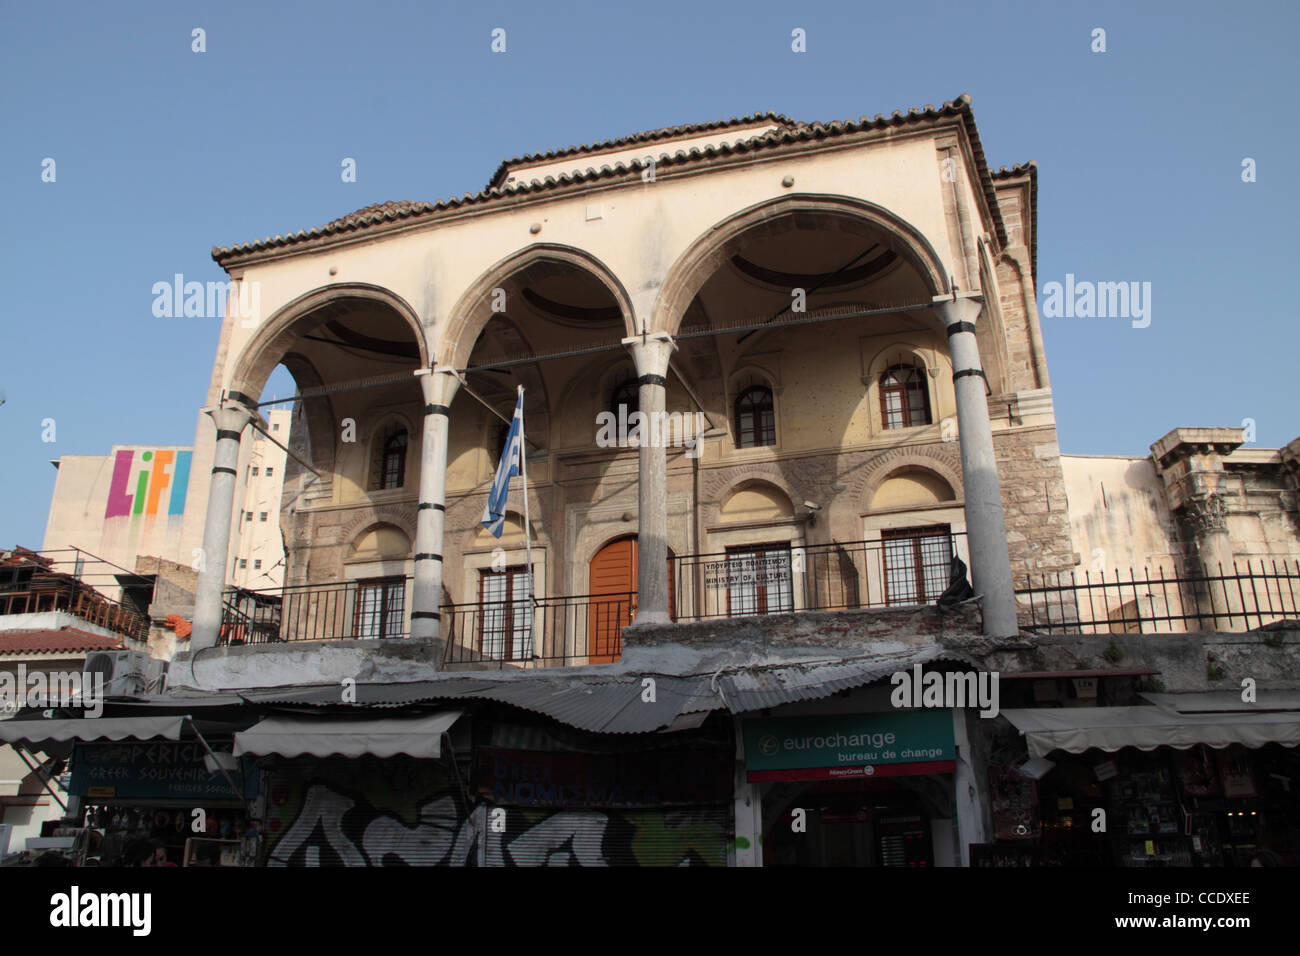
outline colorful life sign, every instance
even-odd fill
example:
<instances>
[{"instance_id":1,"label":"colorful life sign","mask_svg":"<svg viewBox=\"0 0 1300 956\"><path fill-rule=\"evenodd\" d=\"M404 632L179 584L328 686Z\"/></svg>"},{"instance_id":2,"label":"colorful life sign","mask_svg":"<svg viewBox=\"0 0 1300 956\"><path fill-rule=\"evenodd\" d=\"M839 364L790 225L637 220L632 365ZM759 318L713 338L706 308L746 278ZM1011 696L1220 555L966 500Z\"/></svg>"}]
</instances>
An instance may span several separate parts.
<instances>
[{"instance_id":1,"label":"colorful life sign","mask_svg":"<svg viewBox=\"0 0 1300 956\"><path fill-rule=\"evenodd\" d=\"M951 772L954 768L955 744L951 710L899 710L890 712L838 716L745 720L744 725L745 761L749 781L847 779L912 774Z\"/></svg>"},{"instance_id":2,"label":"colorful life sign","mask_svg":"<svg viewBox=\"0 0 1300 956\"><path fill-rule=\"evenodd\" d=\"M184 510L192 451L168 449L147 450L121 449L116 453L111 484L107 500L105 519L129 515L181 515Z\"/></svg>"}]
</instances>

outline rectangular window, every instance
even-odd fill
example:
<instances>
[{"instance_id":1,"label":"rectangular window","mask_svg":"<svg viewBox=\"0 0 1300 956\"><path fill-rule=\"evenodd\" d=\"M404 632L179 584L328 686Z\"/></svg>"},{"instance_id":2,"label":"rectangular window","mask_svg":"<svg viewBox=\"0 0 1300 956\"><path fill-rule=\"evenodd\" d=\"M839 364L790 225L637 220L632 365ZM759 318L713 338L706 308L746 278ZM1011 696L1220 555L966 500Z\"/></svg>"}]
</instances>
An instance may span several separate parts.
<instances>
[{"instance_id":1,"label":"rectangular window","mask_svg":"<svg viewBox=\"0 0 1300 956\"><path fill-rule=\"evenodd\" d=\"M265 474L268 478L273 476L273 468L268 466L265 470Z\"/></svg>"},{"instance_id":2,"label":"rectangular window","mask_svg":"<svg viewBox=\"0 0 1300 956\"><path fill-rule=\"evenodd\" d=\"M258 476L259 472L259 468L256 466L251 466L251 476Z\"/></svg>"},{"instance_id":3,"label":"rectangular window","mask_svg":"<svg viewBox=\"0 0 1300 956\"><path fill-rule=\"evenodd\" d=\"M890 605L928 604L934 602L947 588L953 549L949 525L920 528L884 530L882 544L885 579L885 601Z\"/></svg>"},{"instance_id":4,"label":"rectangular window","mask_svg":"<svg viewBox=\"0 0 1300 956\"><path fill-rule=\"evenodd\" d=\"M260 570L262 563L260 559L254 559L254 570Z\"/></svg>"},{"instance_id":5,"label":"rectangular window","mask_svg":"<svg viewBox=\"0 0 1300 956\"><path fill-rule=\"evenodd\" d=\"M247 569L247 559L240 559L239 562L240 569Z\"/></svg>"},{"instance_id":6,"label":"rectangular window","mask_svg":"<svg viewBox=\"0 0 1300 956\"><path fill-rule=\"evenodd\" d=\"M748 546L727 549L726 578L729 616L759 615L793 611L793 594L790 544L776 543L768 545Z\"/></svg>"},{"instance_id":7,"label":"rectangular window","mask_svg":"<svg viewBox=\"0 0 1300 956\"><path fill-rule=\"evenodd\" d=\"M272 423L272 431L278 431L280 427L280 423Z\"/></svg>"},{"instance_id":8,"label":"rectangular window","mask_svg":"<svg viewBox=\"0 0 1300 956\"><path fill-rule=\"evenodd\" d=\"M405 578L393 578L359 581L356 609L356 636L363 639L378 639L399 638L404 636L404 620Z\"/></svg>"},{"instance_id":9,"label":"rectangular window","mask_svg":"<svg viewBox=\"0 0 1300 956\"><path fill-rule=\"evenodd\" d=\"M253 513L251 512L244 512L244 521L252 521L253 517Z\"/></svg>"},{"instance_id":10,"label":"rectangular window","mask_svg":"<svg viewBox=\"0 0 1300 956\"><path fill-rule=\"evenodd\" d=\"M487 659L526 660L532 657L531 627L532 623L531 603L528 598L528 577L522 565L497 572L488 569L480 570L480 609L479 650Z\"/></svg>"},{"instance_id":11,"label":"rectangular window","mask_svg":"<svg viewBox=\"0 0 1300 956\"><path fill-rule=\"evenodd\" d=\"M259 515L260 522L266 522L268 519L268 512L261 512Z\"/></svg>"}]
</instances>

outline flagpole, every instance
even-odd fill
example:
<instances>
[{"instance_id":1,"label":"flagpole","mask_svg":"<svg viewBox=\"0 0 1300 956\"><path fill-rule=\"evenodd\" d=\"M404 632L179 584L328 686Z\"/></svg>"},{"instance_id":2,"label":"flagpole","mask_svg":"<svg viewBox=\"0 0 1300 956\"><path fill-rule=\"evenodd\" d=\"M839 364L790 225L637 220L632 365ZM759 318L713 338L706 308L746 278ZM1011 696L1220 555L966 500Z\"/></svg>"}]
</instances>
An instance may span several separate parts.
<instances>
[{"instance_id":1,"label":"flagpole","mask_svg":"<svg viewBox=\"0 0 1300 956\"><path fill-rule=\"evenodd\" d=\"M535 656L535 649L532 645L533 627L537 603L534 591L533 566L531 551L531 528L526 460L526 450L523 409L524 386L518 385L518 391L520 410L520 430L519 445L520 469L524 503L524 524L526 548L526 570L528 585L529 607L529 632L530 652Z\"/></svg>"}]
</instances>

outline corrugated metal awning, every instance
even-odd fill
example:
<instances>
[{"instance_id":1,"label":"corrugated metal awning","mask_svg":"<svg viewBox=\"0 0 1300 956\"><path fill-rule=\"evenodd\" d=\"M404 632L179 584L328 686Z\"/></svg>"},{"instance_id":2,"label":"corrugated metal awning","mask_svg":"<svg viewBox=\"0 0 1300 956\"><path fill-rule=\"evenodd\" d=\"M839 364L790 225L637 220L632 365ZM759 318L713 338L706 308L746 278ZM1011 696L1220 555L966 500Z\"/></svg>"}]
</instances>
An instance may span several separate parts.
<instances>
[{"instance_id":1,"label":"corrugated metal awning","mask_svg":"<svg viewBox=\"0 0 1300 956\"><path fill-rule=\"evenodd\" d=\"M1093 748L1113 752L1128 746L1149 751L1163 745L1184 750L1200 744L1222 749L1233 744L1256 748L1272 742L1292 746L1300 745L1300 713L1230 713L1207 715L1182 715L1149 706L1024 709L1003 710L1002 714L1025 736L1031 756L1042 757L1057 749L1077 754Z\"/></svg>"},{"instance_id":2,"label":"corrugated metal awning","mask_svg":"<svg viewBox=\"0 0 1300 956\"><path fill-rule=\"evenodd\" d=\"M464 712L457 710L410 718L373 718L351 719L273 716L234 736L234 754L325 757L335 755L354 758L364 756L391 757L402 754L421 759L439 759L443 735Z\"/></svg>"},{"instance_id":3,"label":"corrugated metal awning","mask_svg":"<svg viewBox=\"0 0 1300 956\"><path fill-rule=\"evenodd\" d=\"M160 738L171 740L180 740L183 716L166 717L78 718L71 719L13 720L0 721L0 743L20 743L35 749L41 749L48 744L105 740L119 741L128 739L141 740Z\"/></svg>"}]
</instances>

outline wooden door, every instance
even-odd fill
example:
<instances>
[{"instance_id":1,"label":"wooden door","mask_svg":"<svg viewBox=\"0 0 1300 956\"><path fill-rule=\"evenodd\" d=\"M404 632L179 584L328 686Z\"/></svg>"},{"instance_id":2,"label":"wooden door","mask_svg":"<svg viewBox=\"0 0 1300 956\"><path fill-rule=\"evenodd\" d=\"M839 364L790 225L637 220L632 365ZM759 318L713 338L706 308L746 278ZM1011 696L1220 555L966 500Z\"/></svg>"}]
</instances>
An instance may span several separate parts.
<instances>
[{"instance_id":1,"label":"wooden door","mask_svg":"<svg viewBox=\"0 0 1300 956\"><path fill-rule=\"evenodd\" d=\"M620 655L621 629L631 623L637 612L638 560L637 537L630 536L607 543L593 558L590 566L588 595L592 595L588 618L588 651L591 663L610 663ZM669 614L675 621L674 553L669 548L668 563ZM609 595L603 602L597 595Z\"/></svg>"},{"instance_id":2,"label":"wooden door","mask_svg":"<svg viewBox=\"0 0 1300 956\"><path fill-rule=\"evenodd\" d=\"M592 664L610 663L615 660L621 649L621 628L630 624L635 615L637 583L637 539L633 536L618 539L607 544L592 558L589 571L588 653ZM604 601L600 596L609 596Z\"/></svg>"}]
</instances>

